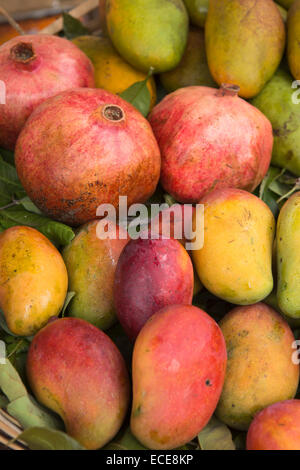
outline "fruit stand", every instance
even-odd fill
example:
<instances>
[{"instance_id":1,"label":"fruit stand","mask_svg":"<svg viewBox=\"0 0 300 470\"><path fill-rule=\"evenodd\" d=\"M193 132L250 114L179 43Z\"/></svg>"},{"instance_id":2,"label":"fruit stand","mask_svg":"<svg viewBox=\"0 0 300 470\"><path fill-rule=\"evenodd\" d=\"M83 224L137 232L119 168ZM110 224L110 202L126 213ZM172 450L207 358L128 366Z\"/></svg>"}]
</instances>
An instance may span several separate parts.
<instances>
[{"instance_id":1,"label":"fruit stand","mask_svg":"<svg viewBox=\"0 0 300 470\"><path fill-rule=\"evenodd\" d=\"M148 457L168 450L170 462L197 464L197 450L300 450L300 352L300 0L118 0L2 1L0 7L0 450L102 450L103 463L112 464L123 449L147 463Z\"/></svg>"}]
</instances>

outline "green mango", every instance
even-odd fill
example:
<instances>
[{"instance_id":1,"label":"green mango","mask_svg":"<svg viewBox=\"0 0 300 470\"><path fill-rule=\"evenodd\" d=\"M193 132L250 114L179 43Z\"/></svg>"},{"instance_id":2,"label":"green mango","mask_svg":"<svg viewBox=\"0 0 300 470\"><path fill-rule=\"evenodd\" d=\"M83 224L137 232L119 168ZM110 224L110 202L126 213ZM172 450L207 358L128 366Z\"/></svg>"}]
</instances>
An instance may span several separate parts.
<instances>
[{"instance_id":1,"label":"green mango","mask_svg":"<svg viewBox=\"0 0 300 470\"><path fill-rule=\"evenodd\" d=\"M217 86L211 76L208 66L206 57L204 31L195 28L190 30L188 38L188 42L186 50L180 63L176 68L160 75L160 79L165 89L170 92L175 91L176 89L188 86L207 86L212 87Z\"/></svg>"},{"instance_id":2,"label":"green mango","mask_svg":"<svg viewBox=\"0 0 300 470\"><path fill-rule=\"evenodd\" d=\"M299 328L300 326L300 318L292 318L285 315L280 309L278 305L277 294L275 290L273 290L271 294L266 298L262 301L271 307L275 310L282 316L292 329Z\"/></svg>"},{"instance_id":3,"label":"green mango","mask_svg":"<svg viewBox=\"0 0 300 470\"><path fill-rule=\"evenodd\" d=\"M240 97L251 98L257 95L271 78L279 65L283 55L285 44L285 26L278 8L272 0L262 0L258 2L254 0L210 0L209 9L205 27L206 50L209 68L213 78L220 86L223 82L240 86Z\"/></svg>"},{"instance_id":4,"label":"green mango","mask_svg":"<svg viewBox=\"0 0 300 470\"><path fill-rule=\"evenodd\" d=\"M289 9L292 5L294 2L294 0L277 0L277 3L286 9Z\"/></svg>"},{"instance_id":5,"label":"green mango","mask_svg":"<svg viewBox=\"0 0 300 470\"><path fill-rule=\"evenodd\" d=\"M152 67L156 73L164 72L177 66L183 55L186 46L188 33L188 13L182 0L106 0L106 20L109 35L114 45L122 57L134 67L147 73Z\"/></svg>"},{"instance_id":6,"label":"green mango","mask_svg":"<svg viewBox=\"0 0 300 470\"><path fill-rule=\"evenodd\" d=\"M277 224L277 266L278 276L277 293L278 305L281 311L287 316L293 318L300 318L300 192L296 192L293 196L289 198L280 211Z\"/></svg>"},{"instance_id":7,"label":"green mango","mask_svg":"<svg viewBox=\"0 0 300 470\"><path fill-rule=\"evenodd\" d=\"M208 11L209 5L209 0L184 0L187 9L192 23L195 25L203 28L204 27Z\"/></svg>"},{"instance_id":8,"label":"green mango","mask_svg":"<svg viewBox=\"0 0 300 470\"><path fill-rule=\"evenodd\" d=\"M296 80L300 79L300 0L296 0L293 4L288 13L287 28L288 26L288 39L287 54L289 66L291 72L293 76Z\"/></svg>"},{"instance_id":9,"label":"green mango","mask_svg":"<svg viewBox=\"0 0 300 470\"><path fill-rule=\"evenodd\" d=\"M300 99L299 92L292 88L293 79L286 71L279 69L257 97L251 100L251 103L261 111L270 121L273 127L274 141L272 159L272 164L282 168L286 168L296 175L300 177Z\"/></svg>"}]
</instances>

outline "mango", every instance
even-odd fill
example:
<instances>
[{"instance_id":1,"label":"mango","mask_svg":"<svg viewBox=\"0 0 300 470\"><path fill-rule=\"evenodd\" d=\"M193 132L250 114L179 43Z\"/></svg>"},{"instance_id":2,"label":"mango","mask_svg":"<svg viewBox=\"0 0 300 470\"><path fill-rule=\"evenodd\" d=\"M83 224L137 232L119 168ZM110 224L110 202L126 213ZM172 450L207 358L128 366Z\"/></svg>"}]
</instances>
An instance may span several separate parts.
<instances>
[{"instance_id":1,"label":"mango","mask_svg":"<svg viewBox=\"0 0 300 470\"><path fill-rule=\"evenodd\" d=\"M135 69L122 59L116 50L108 37L85 36L81 36L73 39L74 44L82 50L87 55L94 65L95 73L95 86L106 90L115 94L121 93L135 83L145 80L148 75ZM151 110L156 102L156 86L154 78L150 77L147 83L151 98Z\"/></svg>"},{"instance_id":2,"label":"mango","mask_svg":"<svg viewBox=\"0 0 300 470\"><path fill-rule=\"evenodd\" d=\"M300 0L295 0L288 12L287 26L288 30L288 35L287 54L289 66L291 73L296 80L300 80Z\"/></svg>"},{"instance_id":3,"label":"mango","mask_svg":"<svg viewBox=\"0 0 300 470\"><path fill-rule=\"evenodd\" d=\"M116 236L111 238L102 239L97 236L97 229L101 221L95 220L83 226L72 241L63 251L63 257L67 268L69 280L69 291L73 291L76 295L72 300L68 307L68 314L73 317L81 318L104 330L109 328L116 322L116 316L113 298L113 291L115 271L119 257L124 247L129 240L127 232L118 226L112 225L111 230L116 230Z\"/></svg>"},{"instance_id":4,"label":"mango","mask_svg":"<svg viewBox=\"0 0 300 470\"><path fill-rule=\"evenodd\" d=\"M12 333L19 336L29 336L34 334L47 323L50 318L59 314L63 306L67 291L68 282L67 271L61 255L51 242L43 235L33 228L24 226L13 226L0 234L0 307L4 313L7 324Z\"/></svg>"},{"instance_id":5,"label":"mango","mask_svg":"<svg viewBox=\"0 0 300 470\"><path fill-rule=\"evenodd\" d=\"M292 362L294 336L287 323L270 307L262 303L253 305L233 308L220 322L220 327L225 337L228 359L224 385L219 403L216 412L217 417L232 428L240 430L247 430L255 414L264 408L276 402L293 398L297 390L299 379L299 365Z\"/></svg>"},{"instance_id":6,"label":"mango","mask_svg":"<svg viewBox=\"0 0 300 470\"><path fill-rule=\"evenodd\" d=\"M240 96L247 98L256 96L275 72L282 58L285 45L285 27L280 13L273 0L242 0L210 0L208 14L205 27L206 48L208 64L213 78L218 84L227 83L238 85L240 89Z\"/></svg>"},{"instance_id":7,"label":"mango","mask_svg":"<svg viewBox=\"0 0 300 470\"><path fill-rule=\"evenodd\" d=\"M191 22L195 25L204 28L207 15L209 6L209 0L184 0L185 5L188 11Z\"/></svg>"},{"instance_id":8,"label":"mango","mask_svg":"<svg viewBox=\"0 0 300 470\"><path fill-rule=\"evenodd\" d=\"M257 414L252 422L247 434L247 450L300 450L300 400L295 399L281 402L271 405L266 408L258 414Z\"/></svg>"},{"instance_id":9,"label":"mango","mask_svg":"<svg viewBox=\"0 0 300 470\"><path fill-rule=\"evenodd\" d=\"M282 168L286 168L298 176L300 176L300 105L296 103L299 101L293 99L298 92L291 87L293 80L289 73L284 70L279 69L263 89L251 102L256 107L270 120L273 130L274 142L272 156L272 164Z\"/></svg>"},{"instance_id":10,"label":"mango","mask_svg":"<svg viewBox=\"0 0 300 470\"><path fill-rule=\"evenodd\" d=\"M222 389L226 366L226 351L224 339L219 327L213 319L202 310L194 306L174 305L162 309L150 318L141 331L134 346L132 367L133 385L133 400L131 416L131 431L142 444L151 449L172 449L185 444L196 436L209 420L215 409Z\"/></svg>"},{"instance_id":11,"label":"mango","mask_svg":"<svg viewBox=\"0 0 300 470\"><path fill-rule=\"evenodd\" d=\"M159 310L166 306L176 304L192 304L194 284L193 267L192 262L187 252L180 242L172 238L168 239L161 238L156 240L139 238L128 243L121 254L116 268L114 288L114 300L118 319L130 339L135 340L140 331L148 319Z\"/></svg>"},{"instance_id":12,"label":"mango","mask_svg":"<svg viewBox=\"0 0 300 470\"><path fill-rule=\"evenodd\" d=\"M264 303L265 303L271 307L284 318L284 319L289 325L292 329L298 329L300 326L300 318L292 318L284 314L280 309L278 305L277 294L277 289L274 289L269 296L264 299Z\"/></svg>"},{"instance_id":13,"label":"mango","mask_svg":"<svg viewBox=\"0 0 300 470\"><path fill-rule=\"evenodd\" d=\"M204 248L192 251L192 257L201 283L212 293L218 297L234 304L245 305L258 302L268 296L273 287L272 265L272 250L274 235L275 221L272 213L266 204L254 195L245 191L236 189L223 189L213 191L199 201L204 205L204 226L195 227L197 232L204 229Z\"/></svg>"},{"instance_id":14,"label":"mango","mask_svg":"<svg viewBox=\"0 0 300 470\"><path fill-rule=\"evenodd\" d=\"M106 20L109 35L114 45L123 58L130 64L137 69L147 73L152 67L156 73L169 70L177 66L183 55L187 43L188 27L188 15L186 9L182 0L134 0L106 0Z\"/></svg>"},{"instance_id":15,"label":"mango","mask_svg":"<svg viewBox=\"0 0 300 470\"><path fill-rule=\"evenodd\" d=\"M300 318L300 253L300 192L298 192L288 199L280 211L277 223L277 270L278 274L277 293L278 305L285 315L294 318Z\"/></svg>"},{"instance_id":16,"label":"mango","mask_svg":"<svg viewBox=\"0 0 300 470\"><path fill-rule=\"evenodd\" d=\"M32 390L38 401L58 414L64 421L67 433L88 449L97 449L103 446L112 439L119 430L127 412L129 401L129 380L124 361L118 349L106 334L84 320L73 318L63 318L50 323L35 336L31 344L27 359L27 376Z\"/></svg>"},{"instance_id":17,"label":"mango","mask_svg":"<svg viewBox=\"0 0 300 470\"><path fill-rule=\"evenodd\" d=\"M187 46L181 61L176 68L160 75L160 79L162 84L167 91L171 92L183 87L200 85L212 87L216 86L216 84L212 78L208 67L205 48L205 42L204 33L201 29L192 28L189 33Z\"/></svg>"}]
</instances>

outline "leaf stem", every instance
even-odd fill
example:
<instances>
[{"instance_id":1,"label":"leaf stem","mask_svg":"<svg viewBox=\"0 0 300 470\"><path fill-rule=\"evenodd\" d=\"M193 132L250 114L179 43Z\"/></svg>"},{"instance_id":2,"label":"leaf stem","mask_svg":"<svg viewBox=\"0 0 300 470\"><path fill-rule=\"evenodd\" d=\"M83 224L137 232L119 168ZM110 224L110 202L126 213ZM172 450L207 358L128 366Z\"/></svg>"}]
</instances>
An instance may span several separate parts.
<instances>
[{"instance_id":1,"label":"leaf stem","mask_svg":"<svg viewBox=\"0 0 300 470\"><path fill-rule=\"evenodd\" d=\"M16 353L24 341L24 339L20 339L17 343L16 345L7 357L8 360L12 355Z\"/></svg>"},{"instance_id":2,"label":"leaf stem","mask_svg":"<svg viewBox=\"0 0 300 470\"><path fill-rule=\"evenodd\" d=\"M20 203L20 201L18 200L13 200L12 202L2 207L0 207L0 211L3 210L7 209L16 205L19 205Z\"/></svg>"}]
</instances>

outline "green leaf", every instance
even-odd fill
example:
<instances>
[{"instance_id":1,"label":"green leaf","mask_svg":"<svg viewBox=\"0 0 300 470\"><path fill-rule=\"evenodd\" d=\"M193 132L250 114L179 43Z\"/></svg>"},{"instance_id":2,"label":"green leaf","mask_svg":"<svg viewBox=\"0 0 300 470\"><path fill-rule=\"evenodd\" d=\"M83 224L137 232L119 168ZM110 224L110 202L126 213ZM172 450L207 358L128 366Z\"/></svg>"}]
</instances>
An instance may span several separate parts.
<instances>
[{"instance_id":1,"label":"green leaf","mask_svg":"<svg viewBox=\"0 0 300 470\"><path fill-rule=\"evenodd\" d=\"M25 197L19 200L19 202L27 211L32 212L36 214L42 214L40 210L37 207L31 200L28 196L25 196Z\"/></svg>"},{"instance_id":2,"label":"green leaf","mask_svg":"<svg viewBox=\"0 0 300 470\"><path fill-rule=\"evenodd\" d=\"M201 450L235 450L235 446L233 442L231 433L228 427L220 421L215 417L213 416L209 422L206 426L198 435L198 439Z\"/></svg>"},{"instance_id":3,"label":"green leaf","mask_svg":"<svg viewBox=\"0 0 300 470\"><path fill-rule=\"evenodd\" d=\"M269 187L272 182L282 174L283 174L284 170L281 170L278 168L270 166L267 173L262 182L259 188L259 195L260 199L264 200L264 195L266 191Z\"/></svg>"},{"instance_id":4,"label":"green leaf","mask_svg":"<svg viewBox=\"0 0 300 470\"><path fill-rule=\"evenodd\" d=\"M20 191L25 197L25 192L19 180L15 167L8 163L2 159L0 159L0 187L1 195L5 190L7 195L12 196Z\"/></svg>"},{"instance_id":5,"label":"green leaf","mask_svg":"<svg viewBox=\"0 0 300 470\"><path fill-rule=\"evenodd\" d=\"M70 302L74 297L76 294L75 292L71 291L67 293L65 300L64 305L61 312L61 316L64 317L65 315L66 310Z\"/></svg>"},{"instance_id":6,"label":"green leaf","mask_svg":"<svg viewBox=\"0 0 300 470\"><path fill-rule=\"evenodd\" d=\"M52 220L47 217L27 211L17 206L0 211L0 223L7 228L16 225L26 225L37 229L52 241L57 244L62 245L68 244L75 236L75 234L71 227L61 223Z\"/></svg>"},{"instance_id":7,"label":"green leaf","mask_svg":"<svg viewBox=\"0 0 300 470\"><path fill-rule=\"evenodd\" d=\"M150 110L151 96L147 84L150 75L143 81L137 82L132 85L127 89L118 95L126 101L130 103L146 118Z\"/></svg>"},{"instance_id":8,"label":"green leaf","mask_svg":"<svg viewBox=\"0 0 300 470\"><path fill-rule=\"evenodd\" d=\"M10 402L7 406L7 412L13 417L18 420L24 429L37 426L41 427L45 427L53 429L62 429L63 427L61 420L57 417L51 413L39 404L30 396L26 395L16 399Z\"/></svg>"},{"instance_id":9,"label":"green leaf","mask_svg":"<svg viewBox=\"0 0 300 470\"><path fill-rule=\"evenodd\" d=\"M13 401L24 396L27 396L27 391L19 375L16 370L12 365L9 359L6 359L6 364L0 364L0 388L10 401Z\"/></svg>"},{"instance_id":10,"label":"green leaf","mask_svg":"<svg viewBox=\"0 0 300 470\"><path fill-rule=\"evenodd\" d=\"M65 433L61 431L54 431L54 430L42 427L31 427L26 430L19 435L18 438L28 444L29 448L32 450L85 450L77 441L69 436Z\"/></svg>"},{"instance_id":11,"label":"green leaf","mask_svg":"<svg viewBox=\"0 0 300 470\"><path fill-rule=\"evenodd\" d=\"M61 420L35 401L32 397L29 396L25 387L18 373L11 363L11 362L7 357L5 364L0 364L0 389L5 394L9 401L9 403L6 408L9 414L16 418L22 425L24 427L40 425L39 426L53 427L55 429L59 429L62 427Z\"/></svg>"},{"instance_id":12,"label":"green leaf","mask_svg":"<svg viewBox=\"0 0 300 470\"><path fill-rule=\"evenodd\" d=\"M23 353L28 351L30 344L30 342L25 338L20 338L22 337L17 338L15 337L9 336L10 342L7 338L6 340L7 350L7 358L11 360L18 354Z\"/></svg>"},{"instance_id":13,"label":"green leaf","mask_svg":"<svg viewBox=\"0 0 300 470\"><path fill-rule=\"evenodd\" d=\"M103 450L147 450L146 448L139 443L133 435L130 430L130 428L128 428L124 430L126 431L121 431L115 438L115 439L104 447Z\"/></svg>"},{"instance_id":14,"label":"green leaf","mask_svg":"<svg viewBox=\"0 0 300 470\"><path fill-rule=\"evenodd\" d=\"M4 160L8 163L14 166L14 153L11 151L1 148L0 149L0 155L3 159Z\"/></svg>"},{"instance_id":15,"label":"green leaf","mask_svg":"<svg viewBox=\"0 0 300 470\"><path fill-rule=\"evenodd\" d=\"M63 12L63 28L65 36L69 39L72 39L79 36L83 35L90 34L90 31L77 19L67 13Z\"/></svg>"}]
</instances>

